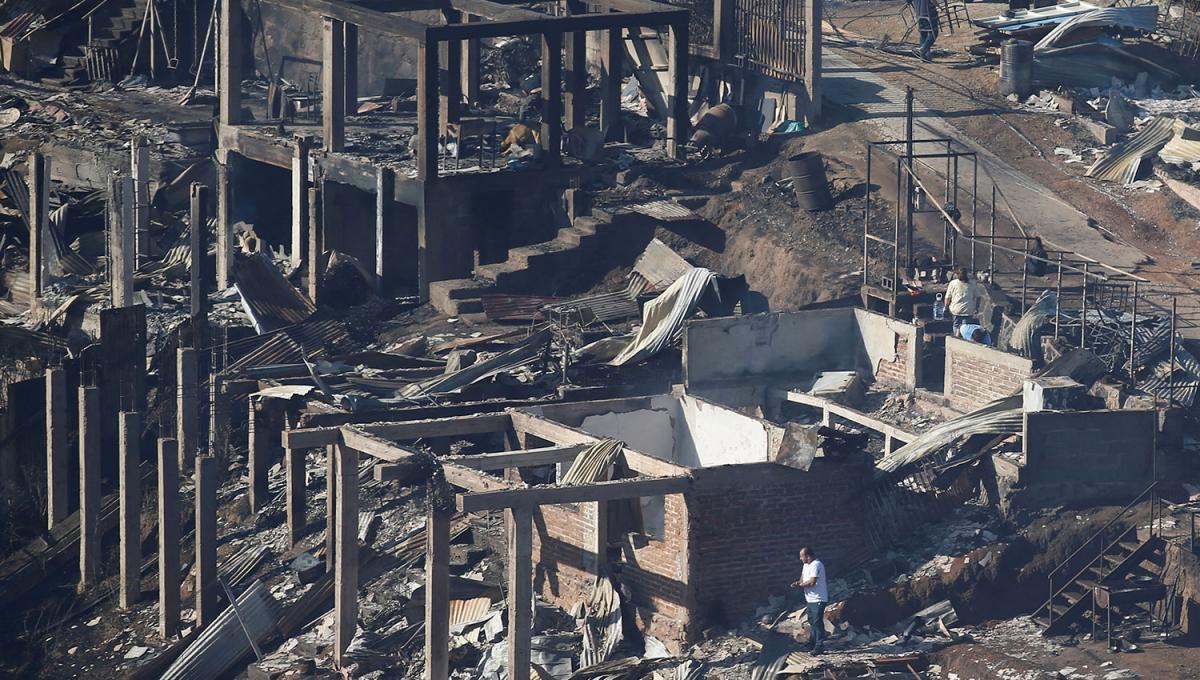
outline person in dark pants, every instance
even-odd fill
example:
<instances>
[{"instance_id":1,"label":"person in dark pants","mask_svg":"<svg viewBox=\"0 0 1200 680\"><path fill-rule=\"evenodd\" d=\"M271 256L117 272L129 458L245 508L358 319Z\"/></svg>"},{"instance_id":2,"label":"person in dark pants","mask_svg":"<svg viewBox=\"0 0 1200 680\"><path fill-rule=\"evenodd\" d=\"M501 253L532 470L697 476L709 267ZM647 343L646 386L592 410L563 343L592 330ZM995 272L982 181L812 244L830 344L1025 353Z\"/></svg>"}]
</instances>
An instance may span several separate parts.
<instances>
[{"instance_id":1,"label":"person in dark pants","mask_svg":"<svg viewBox=\"0 0 1200 680\"><path fill-rule=\"evenodd\" d=\"M939 17L934 0L907 0L913 7L921 40L917 54L923 61L931 61L931 50L938 36Z\"/></svg>"},{"instance_id":2,"label":"person in dark pants","mask_svg":"<svg viewBox=\"0 0 1200 680\"><path fill-rule=\"evenodd\" d=\"M810 653L820 655L823 651L823 641L825 636L824 621L824 611L828 602L828 589L824 564L816 558L811 548L805 546L800 549L799 556L803 565L801 579L793 584L804 589L805 602L810 626Z\"/></svg>"}]
</instances>

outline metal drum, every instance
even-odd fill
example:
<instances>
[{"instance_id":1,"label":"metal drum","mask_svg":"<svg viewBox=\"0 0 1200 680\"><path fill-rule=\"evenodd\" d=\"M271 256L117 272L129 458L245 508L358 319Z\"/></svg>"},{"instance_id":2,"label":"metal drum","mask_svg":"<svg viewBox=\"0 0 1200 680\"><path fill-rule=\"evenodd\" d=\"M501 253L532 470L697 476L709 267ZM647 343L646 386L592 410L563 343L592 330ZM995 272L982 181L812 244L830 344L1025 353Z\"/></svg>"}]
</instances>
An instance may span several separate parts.
<instances>
[{"instance_id":1,"label":"metal drum","mask_svg":"<svg viewBox=\"0 0 1200 680\"><path fill-rule=\"evenodd\" d=\"M1033 43L1029 41L1011 39L1004 42L1002 47L1001 66L999 85L1000 94L1007 95L1014 93L1023 98L1029 95L1032 90L1033 52Z\"/></svg>"},{"instance_id":2,"label":"metal drum","mask_svg":"<svg viewBox=\"0 0 1200 680\"><path fill-rule=\"evenodd\" d=\"M811 211L817 211L830 208L833 203L821 155L816 152L804 152L788 158L786 169L798 202L801 208Z\"/></svg>"}]
</instances>

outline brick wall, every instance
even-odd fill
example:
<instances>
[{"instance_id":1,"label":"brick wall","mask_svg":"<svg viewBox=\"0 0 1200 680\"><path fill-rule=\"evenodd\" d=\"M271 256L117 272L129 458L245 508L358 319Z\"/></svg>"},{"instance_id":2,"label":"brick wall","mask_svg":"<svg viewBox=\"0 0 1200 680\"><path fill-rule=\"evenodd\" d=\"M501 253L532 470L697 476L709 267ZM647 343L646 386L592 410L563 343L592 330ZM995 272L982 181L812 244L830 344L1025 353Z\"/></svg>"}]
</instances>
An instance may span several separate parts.
<instances>
[{"instance_id":1,"label":"brick wall","mask_svg":"<svg viewBox=\"0 0 1200 680\"><path fill-rule=\"evenodd\" d=\"M894 361L880 361L876 368L875 377L878 382L891 385L906 386L909 373L909 351L910 340L908 336L898 335L896 342L896 356Z\"/></svg>"},{"instance_id":2,"label":"brick wall","mask_svg":"<svg viewBox=\"0 0 1200 680\"><path fill-rule=\"evenodd\" d=\"M873 469L866 457L840 460L817 459L808 473L774 464L752 464L695 470L695 487L688 496L691 578L696 607L690 624L698 631L712 625L735 625L745 621L773 595L786 595L789 584L800 577L799 548L809 544L825 563L831 579L868 554L859 493Z\"/></svg>"},{"instance_id":3,"label":"brick wall","mask_svg":"<svg viewBox=\"0 0 1200 680\"><path fill-rule=\"evenodd\" d=\"M944 393L951 407L964 412L975 409L997 399L1009 396L1022 389L1023 381L1032 375L1033 369L1031 360L1014 355L986 346L948 336L945 347L945 382Z\"/></svg>"}]
</instances>

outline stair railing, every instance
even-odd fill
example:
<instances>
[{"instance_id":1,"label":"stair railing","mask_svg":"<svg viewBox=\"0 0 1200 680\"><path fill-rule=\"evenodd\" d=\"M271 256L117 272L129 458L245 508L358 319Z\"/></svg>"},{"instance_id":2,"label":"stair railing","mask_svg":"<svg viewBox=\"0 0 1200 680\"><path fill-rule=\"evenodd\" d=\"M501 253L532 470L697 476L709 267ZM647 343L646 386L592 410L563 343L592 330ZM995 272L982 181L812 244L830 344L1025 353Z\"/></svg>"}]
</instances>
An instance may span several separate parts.
<instances>
[{"instance_id":1,"label":"stair railing","mask_svg":"<svg viewBox=\"0 0 1200 680\"><path fill-rule=\"evenodd\" d=\"M1067 572L1075 575L1098 560L1100 564L1100 576L1098 582L1102 582L1106 576L1106 565L1103 557L1112 544L1107 538L1109 530L1136 507L1148 499L1150 503L1150 530L1152 536L1157 535L1158 527L1157 515L1160 510L1156 491L1158 482L1154 481L1139 494L1102 527L1098 530L1070 555L1056 566L1048 575L1049 587L1049 595L1045 606L1048 618L1047 629L1054 623L1054 598L1060 588L1067 586L1066 582L1056 587L1056 577L1068 567L1074 564L1077 557L1094 545L1098 555L1077 571Z\"/></svg>"}]
</instances>

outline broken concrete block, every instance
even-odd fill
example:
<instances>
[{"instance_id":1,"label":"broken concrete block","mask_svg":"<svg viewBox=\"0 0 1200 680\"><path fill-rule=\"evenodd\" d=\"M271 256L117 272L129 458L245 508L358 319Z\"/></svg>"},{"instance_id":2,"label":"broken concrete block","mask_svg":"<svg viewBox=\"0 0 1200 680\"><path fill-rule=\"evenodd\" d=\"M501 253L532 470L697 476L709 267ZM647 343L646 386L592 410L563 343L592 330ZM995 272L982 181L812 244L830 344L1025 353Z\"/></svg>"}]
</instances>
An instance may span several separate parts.
<instances>
[{"instance_id":1,"label":"broken concrete block","mask_svg":"<svg viewBox=\"0 0 1200 680\"><path fill-rule=\"evenodd\" d=\"M1125 389L1120 385L1097 382L1092 385L1088 390L1088 394L1103 401L1105 409L1116 410L1122 408L1126 393Z\"/></svg>"},{"instance_id":2,"label":"broken concrete block","mask_svg":"<svg viewBox=\"0 0 1200 680\"><path fill-rule=\"evenodd\" d=\"M1132 108L1122 94L1117 89L1110 89L1108 103L1105 110L1105 120L1120 133L1128 132L1133 122L1134 116Z\"/></svg>"},{"instance_id":3,"label":"broken concrete block","mask_svg":"<svg viewBox=\"0 0 1200 680\"><path fill-rule=\"evenodd\" d=\"M809 393L844 405L855 407L862 403L864 396L864 389L861 380L855 371L829 371L818 373L811 388Z\"/></svg>"},{"instance_id":4,"label":"broken concrete block","mask_svg":"<svg viewBox=\"0 0 1200 680\"><path fill-rule=\"evenodd\" d=\"M1149 76L1147 72L1139 72L1133 84L1134 96L1139 99L1145 99L1150 97L1151 93L1149 83Z\"/></svg>"},{"instance_id":5,"label":"broken concrete block","mask_svg":"<svg viewBox=\"0 0 1200 680\"><path fill-rule=\"evenodd\" d=\"M292 570L296 572L299 579L302 584L312 583L319 579L325 572L324 562L307 552L301 554L292 561L289 566Z\"/></svg>"},{"instance_id":6,"label":"broken concrete block","mask_svg":"<svg viewBox=\"0 0 1200 680\"><path fill-rule=\"evenodd\" d=\"M1085 386L1068 377L1055 376L1030 379L1024 381L1024 411L1029 413L1044 411L1069 410L1079 403L1080 399L1086 396L1087 390Z\"/></svg>"},{"instance_id":7,"label":"broken concrete block","mask_svg":"<svg viewBox=\"0 0 1200 680\"><path fill-rule=\"evenodd\" d=\"M1106 123L1089 119L1083 119L1081 122L1085 129L1102 145L1109 145L1117 142L1118 131L1112 126Z\"/></svg>"}]
</instances>

